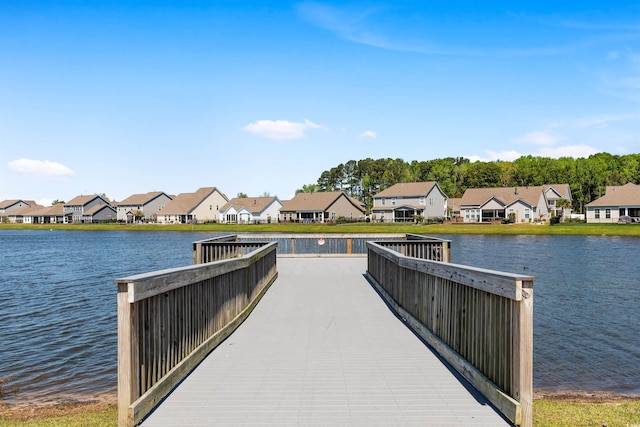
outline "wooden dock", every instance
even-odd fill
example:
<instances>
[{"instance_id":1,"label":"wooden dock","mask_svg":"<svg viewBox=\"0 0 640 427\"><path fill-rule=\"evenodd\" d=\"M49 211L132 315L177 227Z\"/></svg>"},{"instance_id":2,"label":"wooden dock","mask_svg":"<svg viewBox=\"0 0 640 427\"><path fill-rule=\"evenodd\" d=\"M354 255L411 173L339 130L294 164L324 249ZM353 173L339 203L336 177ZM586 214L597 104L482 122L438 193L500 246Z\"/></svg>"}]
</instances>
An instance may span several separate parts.
<instances>
[{"instance_id":1,"label":"wooden dock","mask_svg":"<svg viewBox=\"0 0 640 427\"><path fill-rule=\"evenodd\" d=\"M167 426L258 425L323 425L494 426L511 425L491 404L454 370L450 368L390 310L365 277L367 257L318 258L277 258L278 277L247 319L203 361L179 385L142 423L144 427Z\"/></svg>"}]
</instances>

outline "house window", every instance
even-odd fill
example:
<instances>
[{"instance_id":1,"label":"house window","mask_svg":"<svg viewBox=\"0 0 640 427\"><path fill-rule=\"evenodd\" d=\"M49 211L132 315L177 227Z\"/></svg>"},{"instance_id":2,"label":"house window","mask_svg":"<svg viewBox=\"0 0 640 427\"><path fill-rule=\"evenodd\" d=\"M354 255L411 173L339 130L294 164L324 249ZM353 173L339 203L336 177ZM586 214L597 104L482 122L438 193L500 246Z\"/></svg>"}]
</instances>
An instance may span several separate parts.
<instances>
[{"instance_id":1,"label":"house window","mask_svg":"<svg viewBox=\"0 0 640 427\"><path fill-rule=\"evenodd\" d=\"M396 203L396 199L395 197L391 199L392 205L395 205Z\"/></svg>"},{"instance_id":2,"label":"house window","mask_svg":"<svg viewBox=\"0 0 640 427\"><path fill-rule=\"evenodd\" d=\"M605 212L605 218L610 219L611 217L611 211L610 209L606 209Z\"/></svg>"},{"instance_id":3,"label":"house window","mask_svg":"<svg viewBox=\"0 0 640 427\"><path fill-rule=\"evenodd\" d=\"M433 198L429 198L429 202L430 206L433 206L434 199Z\"/></svg>"},{"instance_id":4,"label":"house window","mask_svg":"<svg viewBox=\"0 0 640 427\"><path fill-rule=\"evenodd\" d=\"M419 204L421 205L425 205L425 197L423 196L421 196L419 200Z\"/></svg>"},{"instance_id":5,"label":"house window","mask_svg":"<svg viewBox=\"0 0 640 427\"><path fill-rule=\"evenodd\" d=\"M383 207L386 203L386 200L387 199L383 198L381 200L381 204Z\"/></svg>"},{"instance_id":6,"label":"house window","mask_svg":"<svg viewBox=\"0 0 640 427\"><path fill-rule=\"evenodd\" d=\"M526 208L524 210L524 217L525 219L529 219L530 217L530 209Z\"/></svg>"},{"instance_id":7,"label":"house window","mask_svg":"<svg viewBox=\"0 0 640 427\"><path fill-rule=\"evenodd\" d=\"M594 211L595 219L600 219L600 209L598 208L597 207Z\"/></svg>"}]
</instances>

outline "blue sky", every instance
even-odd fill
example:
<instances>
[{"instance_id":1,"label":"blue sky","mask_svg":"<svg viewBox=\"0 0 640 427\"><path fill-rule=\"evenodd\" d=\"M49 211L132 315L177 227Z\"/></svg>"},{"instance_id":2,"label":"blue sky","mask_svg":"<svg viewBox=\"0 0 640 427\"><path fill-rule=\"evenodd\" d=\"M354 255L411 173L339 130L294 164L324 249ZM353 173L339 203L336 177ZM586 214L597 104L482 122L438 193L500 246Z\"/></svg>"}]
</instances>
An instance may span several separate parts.
<instances>
[{"instance_id":1,"label":"blue sky","mask_svg":"<svg viewBox=\"0 0 640 427\"><path fill-rule=\"evenodd\" d=\"M214 185L231 198L242 192L254 197L266 193L288 200L301 185L315 183L322 172L350 160L392 157L409 161L461 156L476 160L513 160L521 155L586 157L600 151L621 155L640 152L640 4L636 1L489 1L287 2L247 1L0 1L0 199L33 199L45 204L54 199L69 200L77 195L103 193L118 201L138 192L159 191L175 194Z\"/></svg>"}]
</instances>

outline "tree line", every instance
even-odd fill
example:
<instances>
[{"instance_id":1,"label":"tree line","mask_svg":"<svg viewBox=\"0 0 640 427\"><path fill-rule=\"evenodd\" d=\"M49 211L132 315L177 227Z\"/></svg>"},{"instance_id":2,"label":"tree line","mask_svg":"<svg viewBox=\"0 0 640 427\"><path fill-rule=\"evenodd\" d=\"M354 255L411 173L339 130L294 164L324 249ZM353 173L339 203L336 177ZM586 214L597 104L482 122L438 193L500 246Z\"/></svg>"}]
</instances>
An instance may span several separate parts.
<instances>
[{"instance_id":1,"label":"tree line","mask_svg":"<svg viewBox=\"0 0 640 427\"><path fill-rule=\"evenodd\" d=\"M531 186L569 183L572 195L572 208L577 212L584 212L586 204L604 195L607 186L631 183L640 184L640 154L616 155L605 153L598 153L585 158L564 157L556 159L545 157L523 156L511 162L506 161L474 162L462 157L451 157L422 161L415 161L408 162L399 158L394 159L390 158L352 160L322 172L316 183L304 185L298 192L331 191L343 191L363 202L370 208L375 194L397 183L436 181L448 197L461 197L467 188L477 188Z\"/></svg>"}]
</instances>

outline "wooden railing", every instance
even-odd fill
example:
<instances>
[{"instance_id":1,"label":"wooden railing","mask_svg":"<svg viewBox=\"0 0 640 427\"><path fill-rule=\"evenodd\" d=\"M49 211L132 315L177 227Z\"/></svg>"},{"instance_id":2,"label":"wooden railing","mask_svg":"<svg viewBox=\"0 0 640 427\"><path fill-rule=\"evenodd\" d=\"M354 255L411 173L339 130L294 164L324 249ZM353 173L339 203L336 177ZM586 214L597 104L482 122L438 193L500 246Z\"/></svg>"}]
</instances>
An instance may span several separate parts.
<instances>
[{"instance_id":1,"label":"wooden railing","mask_svg":"<svg viewBox=\"0 0 640 427\"><path fill-rule=\"evenodd\" d=\"M193 243L193 252L194 264L200 264L243 256L269 243L269 241L243 240L238 239L236 235L228 235L220 237L199 241Z\"/></svg>"},{"instance_id":2,"label":"wooden railing","mask_svg":"<svg viewBox=\"0 0 640 427\"><path fill-rule=\"evenodd\" d=\"M422 242L407 246L407 250L416 256L447 261L450 253L449 242L442 240L415 234L344 234L332 233L322 234L300 233L243 233L222 236L193 243L194 263L202 263L239 256L257 247L260 243L277 242L277 255L282 256L302 257L309 256L367 256L367 242L372 240L382 244L386 242L397 245L401 242L414 241Z\"/></svg>"},{"instance_id":3,"label":"wooden railing","mask_svg":"<svg viewBox=\"0 0 640 427\"><path fill-rule=\"evenodd\" d=\"M131 426L137 424L214 348L232 332L248 315L277 276L276 261L276 243L269 243L241 257L204 264L137 275L115 280L118 286L118 420L119 426Z\"/></svg>"},{"instance_id":4,"label":"wooden railing","mask_svg":"<svg viewBox=\"0 0 640 427\"><path fill-rule=\"evenodd\" d=\"M533 367L533 287L534 277L505 273L410 257L377 243L368 242L368 278L380 293L407 323L415 331L507 417L513 424L532 427Z\"/></svg>"},{"instance_id":5,"label":"wooden railing","mask_svg":"<svg viewBox=\"0 0 640 427\"><path fill-rule=\"evenodd\" d=\"M450 262L450 241L436 238L413 234L407 234L404 240L398 240L374 241L379 245L399 253L405 256L444 262Z\"/></svg>"}]
</instances>

